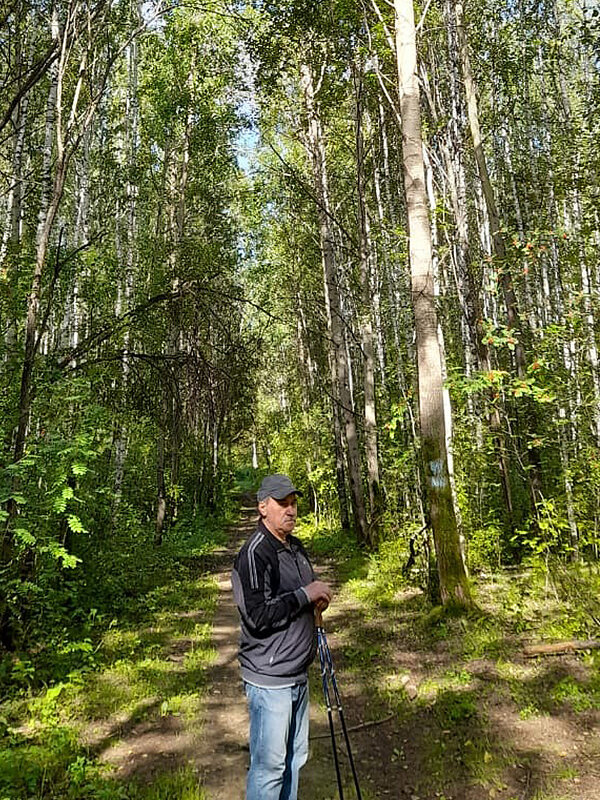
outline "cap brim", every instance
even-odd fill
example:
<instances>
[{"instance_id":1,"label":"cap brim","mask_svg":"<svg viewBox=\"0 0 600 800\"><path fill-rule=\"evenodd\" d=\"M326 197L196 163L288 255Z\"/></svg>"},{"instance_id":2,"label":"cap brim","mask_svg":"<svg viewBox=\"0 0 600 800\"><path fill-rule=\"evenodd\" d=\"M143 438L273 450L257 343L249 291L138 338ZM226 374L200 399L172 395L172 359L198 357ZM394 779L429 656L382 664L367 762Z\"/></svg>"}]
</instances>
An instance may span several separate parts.
<instances>
[{"instance_id":1,"label":"cap brim","mask_svg":"<svg viewBox=\"0 0 600 800\"><path fill-rule=\"evenodd\" d=\"M257 495L257 502L262 502L270 497L279 501L284 499L291 494L295 494L300 497L304 497L304 493L302 491L295 488L293 488L284 494L280 494L268 493L262 496L260 492Z\"/></svg>"},{"instance_id":2,"label":"cap brim","mask_svg":"<svg viewBox=\"0 0 600 800\"><path fill-rule=\"evenodd\" d=\"M289 491L288 491L284 494L278 496L274 494L268 495L270 496L277 500L282 500L284 499L291 494L295 494L300 497L304 496L302 491L295 488L293 488Z\"/></svg>"}]
</instances>

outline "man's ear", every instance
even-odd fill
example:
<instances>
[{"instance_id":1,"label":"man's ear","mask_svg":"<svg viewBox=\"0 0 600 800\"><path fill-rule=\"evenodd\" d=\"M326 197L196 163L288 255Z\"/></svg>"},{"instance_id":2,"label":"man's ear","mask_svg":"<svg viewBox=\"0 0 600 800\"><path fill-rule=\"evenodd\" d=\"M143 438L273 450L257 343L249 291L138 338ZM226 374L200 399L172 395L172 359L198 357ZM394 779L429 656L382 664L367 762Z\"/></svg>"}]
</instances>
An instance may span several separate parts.
<instances>
[{"instance_id":1,"label":"man's ear","mask_svg":"<svg viewBox=\"0 0 600 800\"><path fill-rule=\"evenodd\" d=\"M263 500L258 502L258 511L261 517L261 518L266 516L266 514L267 500Z\"/></svg>"}]
</instances>

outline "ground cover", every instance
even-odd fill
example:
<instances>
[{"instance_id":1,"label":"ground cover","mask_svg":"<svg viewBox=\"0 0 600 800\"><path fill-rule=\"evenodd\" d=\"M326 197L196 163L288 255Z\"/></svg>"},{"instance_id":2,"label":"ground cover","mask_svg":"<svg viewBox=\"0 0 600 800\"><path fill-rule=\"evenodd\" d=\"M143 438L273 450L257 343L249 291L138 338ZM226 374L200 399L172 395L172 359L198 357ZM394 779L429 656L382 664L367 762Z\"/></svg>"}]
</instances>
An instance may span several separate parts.
<instances>
[{"instance_id":1,"label":"ground cover","mask_svg":"<svg viewBox=\"0 0 600 800\"><path fill-rule=\"evenodd\" d=\"M522 650L526 642L595 636L593 598L598 574L569 569L549 576L532 568L473 577L479 612L465 618L449 617L430 605L421 589L402 580L400 555L391 544L371 558L309 520L299 528L323 577L336 585L335 601L324 616L365 799L386 798L421 800L598 800L600 792L600 652L528 659ZM58 678L44 687L31 683L5 697L0 707L0 799L14 800L240 800L242 796L248 755L245 706L236 663L237 617L227 579L234 552L255 522L250 508L226 539L207 533L202 546L192 538L169 557L139 593L131 592L129 611L98 625L81 651L71 646L69 673L62 654L56 653ZM311 757L301 777L301 800L331 800L338 797L326 716L316 664L311 675ZM341 755L347 798L354 797L347 760Z\"/></svg>"},{"instance_id":2,"label":"ground cover","mask_svg":"<svg viewBox=\"0 0 600 800\"><path fill-rule=\"evenodd\" d=\"M194 524L189 532L178 530L178 541L168 542L155 557L138 552L138 572L132 564L129 576L121 574L119 580L129 582L127 603L114 618L96 614L95 625L56 649L40 647L37 653L21 654L12 658L13 680L0 705L0 799L5 800L123 800L204 800L198 772L188 761L187 752L201 732L201 701L207 689L206 672L215 655L211 639L212 623L218 589L208 563L209 555L222 539L219 525ZM120 770L115 755L133 731L144 750L120 754L129 765L141 760L144 772ZM172 746L164 747L164 732Z\"/></svg>"},{"instance_id":3,"label":"ground cover","mask_svg":"<svg viewBox=\"0 0 600 800\"><path fill-rule=\"evenodd\" d=\"M525 642L592 637L598 626L589 612L590 599L597 597L597 573L560 569L557 577L529 568L473 578L479 610L470 617L452 618L431 607L422 591L390 579L390 565L340 548L335 536L306 527L303 533L309 546L319 552L339 590L336 601L326 617L350 721L359 726L371 720L385 720L378 726L358 728L353 737L367 797L479 800L486 797L508 800L597 800L600 796L600 654L596 651L533 659L524 657ZM328 774L313 776L305 799L322 800L336 796L331 763ZM326 763L329 743L314 742ZM576 585L581 596L564 589ZM347 795L354 796L348 782Z\"/></svg>"}]
</instances>

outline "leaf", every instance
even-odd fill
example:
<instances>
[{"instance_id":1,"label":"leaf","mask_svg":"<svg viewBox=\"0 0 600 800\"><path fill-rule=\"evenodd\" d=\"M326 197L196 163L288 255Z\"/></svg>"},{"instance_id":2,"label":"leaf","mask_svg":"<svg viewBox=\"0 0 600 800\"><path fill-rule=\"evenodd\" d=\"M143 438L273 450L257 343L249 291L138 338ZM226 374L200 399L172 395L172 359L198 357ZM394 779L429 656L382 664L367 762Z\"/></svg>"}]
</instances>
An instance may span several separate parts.
<instances>
[{"instance_id":1,"label":"leaf","mask_svg":"<svg viewBox=\"0 0 600 800\"><path fill-rule=\"evenodd\" d=\"M13 533L15 540L20 544L27 546L31 546L35 545L36 541L35 535L31 534L29 530L22 528L16 528Z\"/></svg>"},{"instance_id":2,"label":"leaf","mask_svg":"<svg viewBox=\"0 0 600 800\"><path fill-rule=\"evenodd\" d=\"M78 516L70 513L67 517L67 522L70 529L73 533L87 533L87 532Z\"/></svg>"},{"instance_id":3,"label":"leaf","mask_svg":"<svg viewBox=\"0 0 600 800\"><path fill-rule=\"evenodd\" d=\"M80 463L74 463L71 468L74 475L79 477L85 475L88 471L87 465Z\"/></svg>"},{"instance_id":4,"label":"leaf","mask_svg":"<svg viewBox=\"0 0 600 800\"><path fill-rule=\"evenodd\" d=\"M65 687L64 683L61 682L56 685L48 689L45 696L45 699L50 700L55 700L61 694Z\"/></svg>"},{"instance_id":5,"label":"leaf","mask_svg":"<svg viewBox=\"0 0 600 800\"><path fill-rule=\"evenodd\" d=\"M82 560L76 556L71 554L61 545L58 542L54 541L49 543L46 547L42 548L43 552L48 552L58 561L62 561L61 566L65 568L72 569L76 567Z\"/></svg>"},{"instance_id":6,"label":"leaf","mask_svg":"<svg viewBox=\"0 0 600 800\"><path fill-rule=\"evenodd\" d=\"M11 493L4 495L0 498L0 502L5 503L9 500L12 500L19 505L23 505L27 502L25 497L20 494Z\"/></svg>"},{"instance_id":7,"label":"leaf","mask_svg":"<svg viewBox=\"0 0 600 800\"><path fill-rule=\"evenodd\" d=\"M72 487L65 485L62 489L61 493L55 499L53 503L53 508L55 512L59 513L63 513L66 509L68 500L72 499L74 496L74 492Z\"/></svg>"},{"instance_id":8,"label":"leaf","mask_svg":"<svg viewBox=\"0 0 600 800\"><path fill-rule=\"evenodd\" d=\"M59 513L63 513L66 509L66 501L61 497L54 499L53 508L55 512Z\"/></svg>"}]
</instances>

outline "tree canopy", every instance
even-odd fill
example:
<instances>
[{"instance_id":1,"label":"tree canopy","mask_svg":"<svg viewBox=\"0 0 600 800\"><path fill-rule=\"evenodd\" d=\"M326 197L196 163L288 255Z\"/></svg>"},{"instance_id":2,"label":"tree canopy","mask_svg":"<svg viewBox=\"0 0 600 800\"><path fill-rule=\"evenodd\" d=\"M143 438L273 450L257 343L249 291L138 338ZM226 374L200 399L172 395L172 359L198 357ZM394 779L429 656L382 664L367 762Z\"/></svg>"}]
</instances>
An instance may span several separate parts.
<instances>
[{"instance_id":1,"label":"tree canopy","mask_svg":"<svg viewBox=\"0 0 600 800\"><path fill-rule=\"evenodd\" d=\"M233 475L243 469L286 471L308 488L306 512L370 551L396 540L403 555L397 571L417 575L443 603L470 606L467 571L537 559L597 560L600 399L598 300L598 9L583 2L299 2L255 4L11 0L1 13L0 262L2 464L1 640L9 651L42 626L49 605L86 607L104 577L98 563L177 535L180 520L224 507Z\"/></svg>"}]
</instances>

